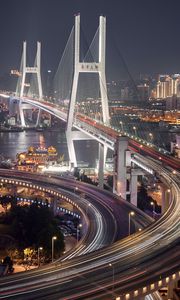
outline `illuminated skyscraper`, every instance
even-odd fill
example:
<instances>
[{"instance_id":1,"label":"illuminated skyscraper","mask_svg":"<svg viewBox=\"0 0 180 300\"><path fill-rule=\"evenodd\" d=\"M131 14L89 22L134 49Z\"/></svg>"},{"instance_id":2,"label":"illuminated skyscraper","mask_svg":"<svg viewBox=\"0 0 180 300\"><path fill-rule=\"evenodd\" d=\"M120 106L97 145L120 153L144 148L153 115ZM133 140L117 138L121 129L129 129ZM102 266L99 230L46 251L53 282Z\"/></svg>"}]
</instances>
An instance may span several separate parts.
<instances>
[{"instance_id":1,"label":"illuminated skyscraper","mask_svg":"<svg viewBox=\"0 0 180 300\"><path fill-rule=\"evenodd\" d=\"M161 98L161 99L173 96L174 95L180 96L180 74L175 74L171 76L167 75L159 75L159 76L156 88L156 98Z\"/></svg>"}]
</instances>

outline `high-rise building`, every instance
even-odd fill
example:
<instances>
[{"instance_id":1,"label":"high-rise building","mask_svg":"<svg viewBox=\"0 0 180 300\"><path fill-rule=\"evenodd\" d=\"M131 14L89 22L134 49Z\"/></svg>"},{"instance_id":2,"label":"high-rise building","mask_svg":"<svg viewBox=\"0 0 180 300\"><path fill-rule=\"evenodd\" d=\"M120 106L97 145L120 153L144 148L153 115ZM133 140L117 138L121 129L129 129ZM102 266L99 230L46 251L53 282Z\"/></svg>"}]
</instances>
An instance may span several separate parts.
<instances>
[{"instance_id":1,"label":"high-rise building","mask_svg":"<svg viewBox=\"0 0 180 300\"><path fill-rule=\"evenodd\" d=\"M159 75L158 80L156 87L156 98L161 99L162 99L173 96L174 95L180 96L180 74L173 74L172 76L168 75Z\"/></svg>"}]
</instances>

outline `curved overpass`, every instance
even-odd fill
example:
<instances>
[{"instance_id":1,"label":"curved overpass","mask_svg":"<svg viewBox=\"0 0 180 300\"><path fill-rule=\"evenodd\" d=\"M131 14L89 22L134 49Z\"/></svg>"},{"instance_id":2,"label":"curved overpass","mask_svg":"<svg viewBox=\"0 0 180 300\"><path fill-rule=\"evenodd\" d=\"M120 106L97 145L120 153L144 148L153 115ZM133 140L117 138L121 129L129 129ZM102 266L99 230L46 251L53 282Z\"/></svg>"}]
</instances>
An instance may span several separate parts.
<instances>
[{"instance_id":1,"label":"curved overpass","mask_svg":"<svg viewBox=\"0 0 180 300\"><path fill-rule=\"evenodd\" d=\"M156 172L161 173L162 179L167 183L171 183L172 201L168 210L159 220L148 226L141 232L136 233L107 247L67 260L63 261L55 266L36 271L32 271L25 274L18 274L11 277L0 279L1 287L1 299L58 299L119 299L136 299L143 295L149 294L166 284L171 280L176 279L180 277L180 253L179 240L180 218L180 175L178 174L173 177L170 171L152 161L148 161ZM110 194L102 190L102 197L103 201L107 202L110 209L117 205L117 198L112 194L110 199ZM119 200L121 204L127 206L130 210L132 206L127 202ZM59 179L51 179L56 184L60 184ZM87 184L84 189L92 189ZM137 214L139 209L136 209Z\"/></svg>"},{"instance_id":2,"label":"curved overpass","mask_svg":"<svg viewBox=\"0 0 180 300\"><path fill-rule=\"evenodd\" d=\"M121 242L116 242L112 246L95 253L88 254L88 257L75 258L69 263L77 269L71 273L71 268L68 261L61 264L62 270L56 283L52 283L47 286L36 285L26 290L30 299L40 292L36 290L41 288L42 299L48 293L49 299L53 299L53 288L57 283L56 292L58 297L66 297L64 299L84 299L85 295L90 299L106 299L104 294L108 293L112 295L112 298L123 299L134 299L146 294L151 293L155 290L168 283L170 279L177 279L180 275L179 270L180 265L179 258L180 254L179 245L180 206L179 202L180 191L179 187L180 183L179 172L172 179L172 171L167 170L163 165L169 165L175 169L180 170L180 161L160 153L157 150L142 144L136 140L130 139L130 147L135 151L142 152L143 155L149 155L160 161L162 164L157 164L153 161L146 159L147 163L151 165L156 173L161 175L161 180L171 186L173 200L168 210L162 218L157 222L150 226L141 233L136 234L132 237L127 238ZM119 133L86 117L79 115L74 125L78 129L109 147L110 149L114 149L114 144ZM30 99L22 99L41 108L61 119L66 121L67 117L66 113L61 111L53 105ZM77 271L80 275L79 283L75 282L71 279ZM112 275L113 269L114 279L113 283L108 280ZM89 280L91 278L98 282L98 286ZM68 270L66 278L63 276L64 270ZM72 283L73 292L68 291ZM108 263L113 264L110 269Z\"/></svg>"}]
</instances>

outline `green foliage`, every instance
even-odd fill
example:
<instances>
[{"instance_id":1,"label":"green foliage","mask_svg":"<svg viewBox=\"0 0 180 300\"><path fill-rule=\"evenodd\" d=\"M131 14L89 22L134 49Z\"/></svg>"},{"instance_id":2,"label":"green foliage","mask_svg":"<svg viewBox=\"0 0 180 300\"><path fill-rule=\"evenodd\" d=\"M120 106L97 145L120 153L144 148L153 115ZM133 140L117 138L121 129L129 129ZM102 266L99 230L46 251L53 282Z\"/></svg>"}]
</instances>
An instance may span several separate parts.
<instances>
[{"instance_id":1,"label":"green foliage","mask_svg":"<svg viewBox=\"0 0 180 300\"><path fill-rule=\"evenodd\" d=\"M0 197L0 203L4 209L7 214L7 209L9 204L11 204L11 197L7 195Z\"/></svg>"},{"instance_id":2,"label":"green foliage","mask_svg":"<svg viewBox=\"0 0 180 300\"><path fill-rule=\"evenodd\" d=\"M36 249L41 246L43 250L47 257L50 257L51 255L52 235L58 237L54 244L55 245L54 249L55 257L58 257L64 249L64 239L57 225L58 225L56 220L52 213L48 207L36 204L33 204L29 206L13 206L8 213L8 217L5 219L7 223L9 223L11 231L11 236L16 239L18 248L22 251L25 247L26 248L32 247Z\"/></svg>"},{"instance_id":3,"label":"green foliage","mask_svg":"<svg viewBox=\"0 0 180 300\"><path fill-rule=\"evenodd\" d=\"M139 191L138 194L138 208L140 208L142 210L152 210L152 208L150 204L153 200L154 201L152 197L148 195L146 188L143 186L141 186Z\"/></svg>"},{"instance_id":4,"label":"green foliage","mask_svg":"<svg viewBox=\"0 0 180 300\"><path fill-rule=\"evenodd\" d=\"M13 262L9 256L6 256L3 261L3 264L8 265L8 273L13 273L14 269L13 266Z\"/></svg>"}]
</instances>

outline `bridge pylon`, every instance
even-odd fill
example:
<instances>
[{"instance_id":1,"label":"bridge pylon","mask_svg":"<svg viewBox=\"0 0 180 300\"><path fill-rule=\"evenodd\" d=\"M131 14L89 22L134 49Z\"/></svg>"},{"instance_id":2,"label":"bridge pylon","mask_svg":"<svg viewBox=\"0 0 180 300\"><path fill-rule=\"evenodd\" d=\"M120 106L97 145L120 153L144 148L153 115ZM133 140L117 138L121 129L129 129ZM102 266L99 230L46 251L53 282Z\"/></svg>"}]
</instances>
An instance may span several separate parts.
<instances>
[{"instance_id":1,"label":"bridge pylon","mask_svg":"<svg viewBox=\"0 0 180 300\"><path fill-rule=\"evenodd\" d=\"M27 66L27 54L26 56L27 50L26 52L27 47L27 43L25 40L23 43L23 49L21 65L20 72L20 77L17 85L16 92L16 96L20 97L20 99L22 99L24 95L24 90L27 85L26 81L25 83L27 73L28 74L36 74L37 76L37 81L38 93L39 99L42 99L43 95L42 89L41 72L41 43L39 42L37 42L37 50L36 54L35 63L33 67L31 67ZM21 122L21 124L24 128L26 126L24 117L24 113L23 110L28 108L23 104L23 100L20 100L19 103L19 114Z\"/></svg>"},{"instance_id":2,"label":"bridge pylon","mask_svg":"<svg viewBox=\"0 0 180 300\"><path fill-rule=\"evenodd\" d=\"M21 98L22 98L24 94L24 90L26 85L25 81L26 79L26 75L29 74L37 74L37 82L39 98L42 99L43 94L42 91L41 72L41 43L39 42L37 42L37 49L35 61L35 65L32 67L27 66L27 54L26 56L27 43L25 40L23 43L23 50L21 66L20 73L21 73L20 82L20 91L16 90L16 96L18 96Z\"/></svg>"},{"instance_id":3,"label":"bridge pylon","mask_svg":"<svg viewBox=\"0 0 180 300\"><path fill-rule=\"evenodd\" d=\"M109 110L107 92L105 70L105 58L106 36L106 19L104 16L100 16L99 21L99 57L98 62L81 62L80 59L80 16L79 14L75 16L75 42L74 49L75 47L74 59L74 72L69 110L67 124L67 129L66 134L70 161L77 167L76 153L75 155L74 142L72 141L83 139L87 140L89 138L85 133L73 130L74 122L74 117L76 98L78 85L79 75L81 73L97 73L99 76L100 89L100 93L102 104L102 120L104 124L109 125L109 121L110 119L109 114ZM101 157L102 155L102 149L106 155L107 150L105 146L102 148L101 146ZM100 181L102 182L102 177Z\"/></svg>"}]
</instances>

